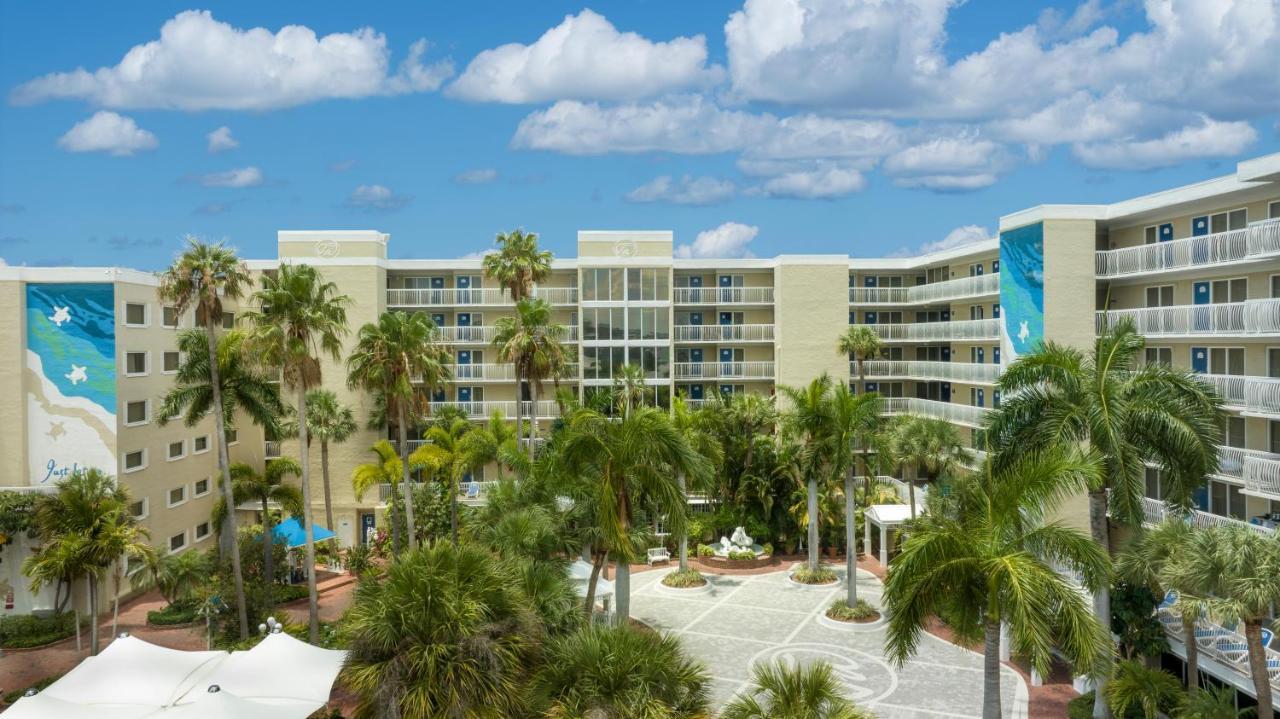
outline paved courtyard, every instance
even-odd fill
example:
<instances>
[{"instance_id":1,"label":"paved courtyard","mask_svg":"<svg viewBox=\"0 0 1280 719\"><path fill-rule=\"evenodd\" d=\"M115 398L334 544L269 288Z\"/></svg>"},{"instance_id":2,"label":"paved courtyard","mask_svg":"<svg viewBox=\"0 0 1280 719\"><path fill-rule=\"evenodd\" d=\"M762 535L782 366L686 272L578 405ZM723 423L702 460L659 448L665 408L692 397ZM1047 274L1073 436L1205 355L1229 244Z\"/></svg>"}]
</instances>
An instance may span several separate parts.
<instances>
[{"instance_id":1,"label":"paved courtyard","mask_svg":"<svg viewBox=\"0 0 1280 719\"><path fill-rule=\"evenodd\" d=\"M689 651L705 662L714 678L714 702L718 707L746 685L752 663L786 659L804 662L821 659L830 662L845 683L847 694L860 705L885 718L981 717L982 657L927 633L922 636L917 656L901 669L893 669L883 655L884 622L850 627L827 627L817 619L828 605L844 591L843 576L840 585L819 589L791 585L785 572L748 576L709 576L711 590L698 594L678 593L659 584L666 571L639 573L633 577L632 615L648 624L679 635ZM1005 666L1002 678L1004 716L1022 719L1027 716L1028 690L1021 676ZM859 570L858 582L859 596L879 607L882 587L877 577Z\"/></svg>"}]
</instances>

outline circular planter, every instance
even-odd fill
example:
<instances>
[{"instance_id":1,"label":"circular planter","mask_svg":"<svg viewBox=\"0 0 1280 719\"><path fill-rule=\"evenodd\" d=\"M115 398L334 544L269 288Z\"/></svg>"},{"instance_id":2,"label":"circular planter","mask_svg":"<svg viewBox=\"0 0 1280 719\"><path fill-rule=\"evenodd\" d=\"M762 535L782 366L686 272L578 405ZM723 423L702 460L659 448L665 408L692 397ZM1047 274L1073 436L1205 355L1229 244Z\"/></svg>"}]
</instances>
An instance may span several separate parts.
<instances>
[{"instance_id":1,"label":"circular planter","mask_svg":"<svg viewBox=\"0 0 1280 719\"><path fill-rule=\"evenodd\" d=\"M788 572L787 580L791 585L799 588L813 590L829 590L840 586L841 582L838 577L835 581L821 584L809 584L797 581Z\"/></svg>"},{"instance_id":2,"label":"circular planter","mask_svg":"<svg viewBox=\"0 0 1280 719\"><path fill-rule=\"evenodd\" d=\"M841 631L864 631L878 629L886 623L886 616L882 610L878 617L872 621L864 622L853 622L836 620L828 617L825 610L817 615L817 623L825 628Z\"/></svg>"},{"instance_id":3,"label":"circular planter","mask_svg":"<svg viewBox=\"0 0 1280 719\"><path fill-rule=\"evenodd\" d=\"M707 567L726 569L754 569L769 566L773 563L773 555L764 555L753 559L748 560L740 559L735 560L724 557L713 556L707 557L699 557L698 560Z\"/></svg>"},{"instance_id":4,"label":"circular planter","mask_svg":"<svg viewBox=\"0 0 1280 719\"><path fill-rule=\"evenodd\" d=\"M709 593L713 587L712 583L704 577L704 581L702 585L690 587L675 587L667 586L660 580L654 585L659 593L674 596L696 596Z\"/></svg>"}]
</instances>

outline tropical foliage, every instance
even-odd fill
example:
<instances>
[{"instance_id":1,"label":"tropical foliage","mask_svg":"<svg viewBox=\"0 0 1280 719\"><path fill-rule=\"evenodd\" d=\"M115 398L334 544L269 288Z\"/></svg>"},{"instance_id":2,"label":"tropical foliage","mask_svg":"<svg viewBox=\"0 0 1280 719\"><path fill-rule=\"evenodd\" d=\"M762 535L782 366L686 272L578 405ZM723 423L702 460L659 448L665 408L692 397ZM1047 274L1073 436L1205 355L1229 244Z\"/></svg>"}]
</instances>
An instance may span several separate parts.
<instances>
[{"instance_id":1,"label":"tropical foliage","mask_svg":"<svg viewBox=\"0 0 1280 719\"><path fill-rule=\"evenodd\" d=\"M752 671L752 683L745 692L734 698L719 714L720 719L871 719L872 713L861 710L842 693L840 681L829 664L823 662L801 665L780 663L756 665Z\"/></svg>"}]
</instances>

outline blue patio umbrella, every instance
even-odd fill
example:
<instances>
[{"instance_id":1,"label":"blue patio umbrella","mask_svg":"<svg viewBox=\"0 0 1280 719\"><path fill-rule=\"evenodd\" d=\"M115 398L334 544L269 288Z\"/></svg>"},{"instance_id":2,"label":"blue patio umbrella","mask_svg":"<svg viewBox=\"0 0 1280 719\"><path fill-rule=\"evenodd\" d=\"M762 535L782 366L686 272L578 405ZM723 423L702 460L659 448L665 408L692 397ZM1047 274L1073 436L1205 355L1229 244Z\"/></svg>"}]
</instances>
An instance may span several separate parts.
<instances>
[{"instance_id":1,"label":"blue patio umbrella","mask_svg":"<svg viewBox=\"0 0 1280 719\"><path fill-rule=\"evenodd\" d=\"M272 533L275 541L284 541L288 548L293 548L304 546L306 541L306 530L296 518L291 517L272 527ZM317 524L313 528L313 537L316 542L333 538L336 533Z\"/></svg>"}]
</instances>

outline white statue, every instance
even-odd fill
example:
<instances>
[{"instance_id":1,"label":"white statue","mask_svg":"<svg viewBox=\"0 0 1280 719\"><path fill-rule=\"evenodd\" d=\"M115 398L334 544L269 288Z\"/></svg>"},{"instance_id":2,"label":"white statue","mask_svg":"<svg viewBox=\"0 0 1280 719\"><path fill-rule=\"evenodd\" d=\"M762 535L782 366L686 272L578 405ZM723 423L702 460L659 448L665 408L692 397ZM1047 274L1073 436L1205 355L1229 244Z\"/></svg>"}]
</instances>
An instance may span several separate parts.
<instances>
[{"instance_id":1,"label":"white statue","mask_svg":"<svg viewBox=\"0 0 1280 719\"><path fill-rule=\"evenodd\" d=\"M735 529L735 530L732 536L732 543L739 548L750 549L753 547L754 543L753 539L745 532L744 527L740 526Z\"/></svg>"},{"instance_id":2,"label":"white statue","mask_svg":"<svg viewBox=\"0 0 1280 719\"><path fill-rule=\"evenodd\" d=\"M721 547L721 551L726 553L733 549L733 545L729 538L722 535L720 542Z\"/></svg>"}]
</instances>

